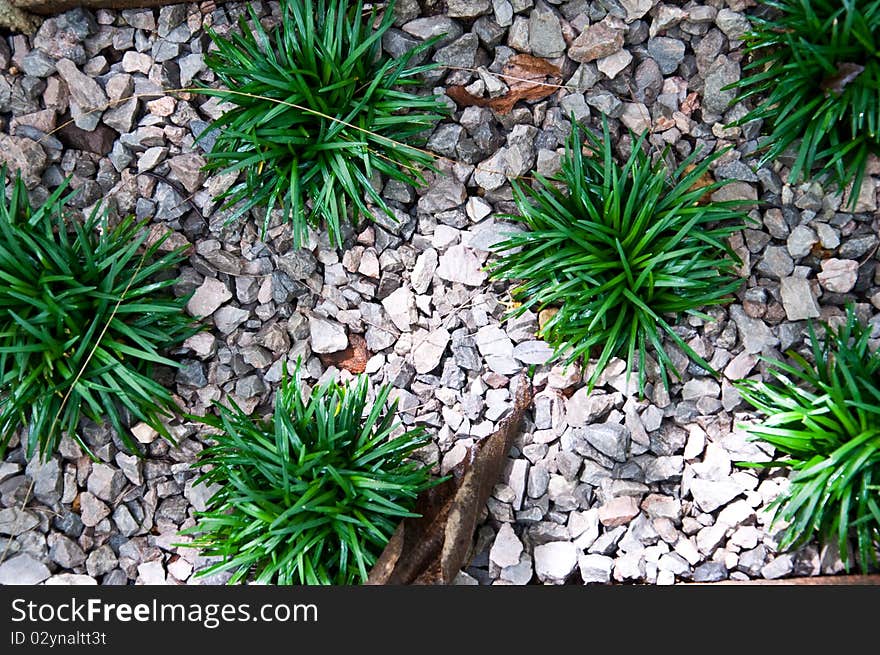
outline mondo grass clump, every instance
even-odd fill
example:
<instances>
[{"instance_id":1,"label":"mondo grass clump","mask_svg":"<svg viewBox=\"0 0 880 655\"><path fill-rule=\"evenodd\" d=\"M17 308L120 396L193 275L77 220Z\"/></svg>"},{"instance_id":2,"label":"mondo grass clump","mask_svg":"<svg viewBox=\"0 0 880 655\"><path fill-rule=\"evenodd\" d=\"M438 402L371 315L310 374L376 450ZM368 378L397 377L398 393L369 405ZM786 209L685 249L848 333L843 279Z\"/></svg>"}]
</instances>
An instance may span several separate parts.
<instances>
[{"instance_id":1,"label":"mondo grass clump","mask_svg":"<svg viewBox=\"0 0 880 655\"><path fill-rule=\"evenodd\" d=\"M745 44L752 61L745 67L746 75L734 85L741 93L737 101L754 98L758 105L736 123L763 120L768 134L764 163L774 160L791 148L795 154L790 176L791 183L812 174L825 175L841 187L853 182L850 207L858 199L869 155L880 151L880 0L762 0L770 10L762 17L753 17L753 30L745 36Z\"/></svg>"},{"instance_id":2,"label":"mondo grass clump","mask_svg":"<svg viewBox=\"0 0 880 655\"><path fill-rule=\"evenodd\" d=\"M93 457L88 444L76 434L81 416L103 424L106 419L129 449L138 453L138 445L127 428L131 421L143 421L171 440L162 418L172 416L177 407L170 392L154 380L156 366L178 366L160 353L196 332L184 310L185 298L175 298L169 289L176 280L170 275L184 258L182 250L160 253L164 238L146 245L147 229L131 217L111 226L97 207L81 222L66 206L75 193L67 191L68 179L39 208L32 207L20 175L8 189L4 169L0 183L0 451L6 449L17 430L26 430L28 458L38 448L41 458L51 456L65 432Z\"/></svg>"},{"instance_id":3,"label":"mondo grass clump","mask_svg":"<svg viewBox=\"0 0 880 655\"><path fill-rule=\"evenodd\" d=\"M402 518L416 516L412 511L418 494L435 483L428 468L410 457L430 440L421 429L401 431L394 418L397 402L388 403L389 385L378 388L374 402L368 407L369 380L364 374L347 385L332 381L316 387L303 399L298 370L292 379L285 377L276 395L274 413L264 420L254 420L233 404L231 409L218 405L219 416L201 419L217 430L214 444L203 451L197 464L208 469L197 481L220 486L209 502L209 510L197 514L197 524L183 533L195 537L191 545L220 560L199 575L232 570L230 584L242 580L271 584L356 584L366 581L368 573Z\"/></svg>"},{"instance_id":4,"label":"mondo grass clump","mask_svg":"<svg viewBox=\"0 0 880 655\"><path fill-rule=\"evenodd\" d=\"M417 147L424 142L423 133L436 123L444 106L438 96L412 93L407 88L420 83L419 75L437 65L413 65L418 58L434 41L429 41L394 59L382 56L381 40L393 23L393 3L385 3L383 16L378 19L376 6L365 12L363 1L349 3L339 0L281 0L280 24L268 33L250 6L250 22L240 18L240 32L223 37L209 30L217 50L206 56L206 62L226 88L200 90L218 97L233 107L212 124L220 133L207 159L208 170L242 173L244 178L220 196L232 210L231 220L257 207L265 208L264 230L273 210L280 210L291 225L295 246L303 244L307 227L326 226L331 243L341 246L343 221L381 211L393 219L393 214L373 184L377 174L415 186L425 182L420 171L432 164L432 154Z\"/></svg>"},{"instance_id":5,"label":"mondo grass clump","mask_svg":"<svg viewBox=\"0 0 880 655\"><path fill-rule=\"evenodd\" d=\"M861 571L877 565L877 548L880 543L880 354L870 348L871 329L861 324L850 306L845 323L837 329L826 324L824 341L819 340L812 325L808 329L812 362L795 352L787 353L790 361L766 360L772 382L748 380L738 384L742 397L761 414L762 421L742 425L754 438L774 446L777 455L769 462L744 464L753 467L782 467L790 469L790 486L774 502L775 520L784 525L780 547L784 549L805 544L817 537L825 542L837 544L847 569L852 565L849 545L854 545Z\"/></svg>"},{"instance_id":6,"label":"mondo grass clump","mask_svg":"<svg viewBox=\"0 0 880 655\"><path fill-rule=\"evenodd\" d=\"M558 175L551 179L538 175L535 187L513 182L514 196L520 215L511 217L524 223L528 231L516 234L496 246L500 256L491 269L494 278L520 281L512 290L513 299L521 303L512 314L558 308L538 334L569 362L598 358L587 385L591 389L609 361L617 355L627 360L627 376L637 363L639 392L644 392L649 349L654 352L664 387L669 385L669 373L681 377L663 343L665 336L705 370L713 369L674 330L675 319L683 313L708 319L698 308L727 303L742 281L734 274L739 262L726 239L744 226L746 217L741 210L742 203L730 201L701 204L701 199L724 184L718 181L702 187L700 181L718 155L712 155L697 163L695 152L672 171L660 160L654 164L644 149L645 135L633 140L632 153L622 166L614 159L607 120L601 140L585 129L590 155L582 152L581 127L574 127Z\"/></svg>"}]
</instances>

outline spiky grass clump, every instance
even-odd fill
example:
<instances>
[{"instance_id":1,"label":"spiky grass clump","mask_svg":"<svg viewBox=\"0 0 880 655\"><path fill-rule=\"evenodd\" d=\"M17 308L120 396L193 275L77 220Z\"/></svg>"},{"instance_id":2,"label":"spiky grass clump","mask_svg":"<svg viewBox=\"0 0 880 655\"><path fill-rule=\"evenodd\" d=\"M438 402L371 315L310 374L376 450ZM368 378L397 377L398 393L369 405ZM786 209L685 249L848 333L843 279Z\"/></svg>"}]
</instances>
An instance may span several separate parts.
<instances>
[{"instance_id":1,"label":"spiky grass clump","mask_svg":"<svg viewBox=\"0 0 880 655\"><path fill-rule=\"evenodd\" d=\"M743 91L738 100L756 97L759 104L737 123L763 119L770 129L764 163L777 158L794 145L797 152L789 180L795 182L800 175L827 174L842 187L853 181L852 204L857 200L870 152L880 154L880 0L764 0L762 4L774 10L764 18L753 17L753 31L745 37L746 48L753 58L746 68L750 73L733 86Z\"/></svg>"},{"instance_id":2,"label":"spiky grass clump","mask_svg":"<svg viewBox=\"0 0 880 655\"><path fill-rule=\"evenodd\" d=\"M725 303L742 282L733 273L738 262L725 239L744 226L745 217L736 202L699 203L702 197L723 185L719 182L700 187L697 183L718 155L696 162L696 152L671 173L661 160L654 165L643 149L645 136L634 141L630 157L622 167L614 160L607 121L602 141L586 130L593 156L582 154L580 128L574 128L557 179L539 177L536 189L514 182L515 200L528 231L511 237L497 247L502 257L491 267L495 279L523 280L511 293L521 304L514 314L554 307L559 308L539 333L559 353L566 353L568 362L598 356L598 363L588 383L591 388L612 356L626 357L628 373L637 361L639 390L645 389L647 349L654 350L664 385L668 385L668 371L680 377L660 338L664 334L704 369L712 369L675 331L668 317L684 313L703 317L698 308Z\"/></svg>"},{"instance_id":3,"label":"spiky grass clump","mask_svg":"<svg viewBox=\"0 0 880 655\"><path fill-rule=\"evenodd\" d=\"M123 413L148 424L171 440L160 418L173 415L176 405L170 393L152 378L155 365L178 366L160 354L160 350L176 345L195 332L183 310L184 298L176 299L167 290L176 280L166 277L183 259L182 251L158 254L163 239L147 246L144 226L129 218L114 226L107 225L97 208L81 223L65 208L75 192L68 193L66 181L38 208L31 207L22 178L16 178L8 198L4 169L0 186L0 449L5 450L16 429L27 428L29 458L37 445L43 459L53 453L65 431L91 454L88 445L77 436L76 429L82 415L102 424L105 416L129 449L139 449L126 426Z\"/></svg>"},{"instance_id":4,"label":"spiky grass clump","mask_svg":"<svg viewBox=\"0 0 880 655\"><path fill-rule=\"evenodd\" d=\"M777 454L771 462L747 464L756 467L785 467L791 469L790 487L772 503L777 508L776 519L786 522L780 547L800 546L817 537L837 544L847 567L851 564L848 545L853 537L862 571L877 563L876 550L880 540L880 355L869 348L870 328L861 325L850 306L845 324L836 330L827 325L824 343L817 339L813 326L808 329L813 362L794 352L787 353L792 363L768 359L768 370L776 382L743 381L739 386L741 395L765 417L762 422L742 426L754 437L775 447Z\"/></svg>"},{"instance_id":5,"label":"spiky grass clump","mask_svg":"<svg viewBox=\"0 0 880 655\"><path fill-rule=\"evenodd\" d=\"M221 486L209 502L209 510L198 515L198 524L186 532L195 536L192 546L202 549L205 555L222 557L222 561L207 569L202 574L232 569L231 584L251 575L256 582L282 584L351 584L365 581L369 571L402 517L412 516L416 495L433 484L429 470L409 457L429 440L422 430L411 430L392 437L398 426L394 421L396 402L387 404L390 387L382 386L368 412L368 377L362 376L350 386L333 382L315 387L309 397L303 400L298 372L292 381L285 379L277 393L273 416L261 421L250 418L241 409L218 406L219 416L203 420L219 430L215 444L203 451L199 464L211 467L199 480Z\"/></svg>"},{"instance_id":6,"label":"spiky grass clump","mask_svg":"<svg viewBox=\"0 0 880 655\"><path fill-rule=\"evenodd\" d=\"M220 133L208 158L208 169L244 173L244 180L220 196L231 206L237 205L233 218L257 207L266 207L266 225L271 211L279 207L292 225L295 246L303 243L307 226L326 224L332 244L341 245L341 223L350 215L372 217L365 197L393 218L390 209L370 182L375 172L412 185L424 182L419 168L431 165L432 155L415 147L420 134L434 125L443 106L437 95L414 95L404 87L419 84L418 76L436 65L412 66L413 59L432 44L426 43L395 59L381 58L381 38L393 23L392 3L388 3L375 31L376 8L365 14L363 2L346 3L339 0L281 0L281 24L268 35L253 10L249 7L251 22L240 19L240 33L222 37L209 30L217 49L205 61L227 88L201 90L235 106L214 123Z\"/></svg>"}]
</instances>

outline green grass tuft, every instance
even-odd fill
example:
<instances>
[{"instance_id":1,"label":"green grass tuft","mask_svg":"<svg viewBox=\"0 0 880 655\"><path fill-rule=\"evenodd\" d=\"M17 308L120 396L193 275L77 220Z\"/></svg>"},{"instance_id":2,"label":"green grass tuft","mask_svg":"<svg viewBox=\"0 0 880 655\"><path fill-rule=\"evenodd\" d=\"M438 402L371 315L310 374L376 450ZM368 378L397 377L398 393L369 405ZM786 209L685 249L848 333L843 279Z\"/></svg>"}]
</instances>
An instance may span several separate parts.
<instances>
[{"instance_id":1,"label":"green grass tuft","mask_svg":"<svg viewBox=\"0 0 880 655\"><path fill-rule=\"evenodd\" d=\"M434 41L427 42L395 59L381 57L381 38L394 21L390 2L379 21L375 9L365 13L363 1L348 3L337 0L281 0L281 24L267 34L250 6L250 22L240 19L240 33L222 37L209 30L217 49L205 61L227 88L199 90L234 106L213 124L220 133L208 157L208 170L243 173L245 179L221 195L226 207L235 206L232 219L258 207L266 207L264 230L274 209L280 209L292 225L295 246L303 244L308 226L326 225L332 244L342 246L342 224L347 218L372 217L368 201L393 218L391 210L370 183L375 174L414 185L424 183L420 170L431 165L434 157L414 146L423 142L422 134L438 121L444 106L438 96L413 94L406 88L419 84L419 75L437 66L412 64Z\"/></svg>"},{"instance_id":2,"label":"green grass tuft","mask_svg":"<svg viewBox=\"0 0 880 655\"><path fill-rule=\"evenodd\" d=\"M760 119L765 121L769 134L763 159L765 163L777 158L792 146L796 154L790 177L791 183L812 174L827 175L841 187L853 182L850 206L854 205L865 176L866 165L870 153L880 153L880 0L763 0L763 4L772 10L767 16L753 18L753 30L744 39L751 61L745 69L749 74L734 85L741 93L737 101L758 97L758 105L736 123L741 124Z\"/></svg>"},{"instance_id":3,"label":"green grass tuft","mask_svg":"<svg viewBox=\"0 0 880 655\"><path fill-rule=\"evenodd\" d=\"M869 347L871 328L861 325L850 306L845 324L837 330L825 324L826 338L821 344L810 324L809 335L813 362L794 352L787 353L792 363L766 359L773 382L747 380L738 384L742 397L764 417L762 422L742 425L754 438L772 445L778 452L771 462L746 464L755 467L785 467L791 469L790 488L775 500L776 518L786 523L780 545L783 549L804 544L817 536L827 542L836 542L847 567L851 565L848 546L853 539L862 571L877 563L876 549L880 541L880 354Z\"/></svg>"},{"instance_id":4,"label":"green grass tuft","mask_svg":"<svg viewBox=\"0 0 880 655\"><path fill-rule=\"evenodd\" d=\"M559 175L551 180L538 176L537 189L514 182L515 199L521 216L514 216L530 229L495 246L502 256L490 267L494 278L522 281L512 291L514 299L523 302L513 314L558 306L558 311L543 327L540 335L570 362L597 356L598 363L588 383L591 389L611 357L620 356L627 360L627 374L638 363L638 387L643 392L646 376L646 358L649 348L656 354L662 381L668 387L668 372L680 376L662 342L664 335L707 371L712 368L677 335L669 318L683 313L706 318L698 308L729 302L743 281L734 275L738 261L726 239L744 226L746 218L738 201L699 204L704 195L724 185L720 181L701 188L697 183L719 154L696 163L696 152L672 172L660 161L654 165L644 150L644 135L633 143L632 154L622 166L615 161L606 120L602 141L585 129L593 156L583 155L580 127L573 129Z\"/></svg>"},{"instance_id":5,"label":"green grass tuft","mask_svg":"<svg viewBox=\"0 0 880 655\"><path fill-rule=\"evenodd\" d=\"M219 417L207 417L202 421L219 430L215 444L203 451L198 464L211 467L198 481L221 486L209 501L209 510L198 514L198 524L183 533L195 536L192 546L202 549L204 555L221 557L222 561L202 571L201 575L232 569L231 583L252 578L258 583L289 584L353 584L365 581L378 554L382 551L400 519L411 516L417 494L434 484L429 469L409 458L414 451L430 441L421 429L399 433L399 425L394 422L395 402L388 404L389 386L379 388L373 405L368 409L368 378L364 375L350 385L331 382L314 388L309 397L303 400L298 371L292 380L285 377L276 396L274 414L262 421L252 419L237 407L218 407Z\"/></svg>"},{"instance_id":6,"label":"green grass tuft","mask_svg":"<svg viewBox=\"0 0 880 655\"><path fill-rule=\"evenodd\" d=\"M159 352L178 343L196 331L184 311L185 298L175 299L168 290L176 282L165 275L184 259L181 250L159 255L162 239L147 247L145 226L129 217L116 226L108 225L97 208L80 223L65 208L75 192L67 193L68 179L37 209L31 207L24 184L19 176L8 191L3 170L0 185L0 449L5 450L17 429L28 428L28 458L38 445L42 458L52 455L65 431L92 455L88 445L77 436L76 429L82 415L102 424L105 416L127 447L138 453L138 446L129 433L125 416L147 423L171 441L161 417L172 416L177 407L169 391L152 379L155 365L178 366Z\"/></svg>"}]
</instances>

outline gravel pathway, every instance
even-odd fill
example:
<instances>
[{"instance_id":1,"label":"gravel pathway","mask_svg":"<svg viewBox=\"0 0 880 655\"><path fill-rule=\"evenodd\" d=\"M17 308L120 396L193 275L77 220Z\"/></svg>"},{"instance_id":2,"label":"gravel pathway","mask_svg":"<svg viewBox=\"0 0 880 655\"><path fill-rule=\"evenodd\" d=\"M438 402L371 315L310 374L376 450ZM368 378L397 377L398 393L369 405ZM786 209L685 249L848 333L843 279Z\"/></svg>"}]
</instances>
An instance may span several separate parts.
<instances>
[{"instance_id":1,"label":"gravel pathway","mask_svg":"<svg viewBox=\"0 0 880 655\"><path fill-rule=\"evenodd\" d=\"M877 263L880 162L873 160L854 214L843 210L842 196L816 184L788 185L786 161L756 170L757 125L729 129L723 126L745 112L722 87L741 78L741 41L751 0L710 0L677 4L650 0L446 0L444 14L421 8L416 0L397 0L398 20L383 42L392 55L436 33L449 33L430 56L455 70L439 70L428 83L440 93L450 84L465 84L474 95L504 93L504 81L492 75L514 53L532 53L561 67L566 88L535 104L520 103L506 116L476 106L457 111L434 131L428 146L443 157L438 177L422 191L389 182L383 191L401 223L384 220L349 233L346 250L335 250L317 233L304 250L292 251L290 229L276 221L263 242L255 220L228 225L212 197L233 183L227 176L206 177L200 170L212 138L193 141L221 111L216 100L188 93L164 97L160 90L214 82L202 59L210 43L205 26L224 32L243 10L243 4L182 4L158 10L71 12L46 20L34 38L17 35L0 39L0 158L21 169L37 200L71 174L80 208L104 201L113 212L151 218L157 231L172 230L172 245L193 245L176 293L195 292L187 308L213 326L173 354L185 365L168 383L189 413L205 413L212 401L232 398L246 410L269 411L284 359L302 357L308 382L349 374L323 365L321 355L340 351L358 334L372 355L366 369L376 383L391 383L405 424L423 425L437 438L421 455L444 474L510 410L509 380L531 364L541 390L485 514L473 562L458 578L462 584L657 583L819 575L843 570L837 552L812 546L780 555L767 506L786 485L785 477L735 467L734 462L769 458L736 427L750 417L730 381L765 373L758 357L801 346L807 318L837 319L848 300L880 330L880 268ZM580 122L609 114L621 153L632 145L625 129L654 129L649 142L682 158L694 149L734 145L713 173L734 180L715 197L761 199L754 225L734 241L747 282L732 305L710 311L713 322L690 319L679 328L682 337L724 375L717 381L693 366L669 391L651 384L643 401L627 387L621 361L612 362L593 394L585 393L583 371L545 364L550 350L534 337L540 317L529 315L503 324L507 287L489 282L482 268L507 225L501 216L513 209L507 176L555 170L573 113ZM82 433L102 461L93 462L69 439L48 463L27 462L20 448L11 448L0 468L0 583L95 584L216 584L225 577L193 578L206 563L194 550L174 545L212 491L194 484L190 464L205 439L191 423L174 422L175 449L140 424L131 429L150 455L144 460L125 454L118 438L105 428L85 425ZM275 2L254 2L262 16L278 15ZM46 136L71 117L75 124Z\"/></svg>"}]
</instances>

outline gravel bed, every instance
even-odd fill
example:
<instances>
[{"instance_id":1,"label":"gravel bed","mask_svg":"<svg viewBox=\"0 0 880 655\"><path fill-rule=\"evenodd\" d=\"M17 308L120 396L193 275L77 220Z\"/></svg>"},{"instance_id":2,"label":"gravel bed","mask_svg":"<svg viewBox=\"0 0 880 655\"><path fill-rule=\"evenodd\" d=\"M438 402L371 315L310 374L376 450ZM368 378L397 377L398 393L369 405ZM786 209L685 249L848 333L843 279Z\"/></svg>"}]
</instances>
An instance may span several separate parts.
<instances>
[{"instance_id":1,"label":"gravel bed","mask_svg":"<svg viewBox=\"0 0 880 655\"><path fill-rule=\"evenodd\" d=\"M162 90L215 82L202 57L210 43L205 26L224 33L243 11L244 3L175 5L153 11L72 11L46 20L36 35L0 38L0 159L21 170L37 200L72 174L79 208L104 202L111 212L151 218L156 233L172 230L171 245L193 246L175 293L194 293L187 308L212 326L173 354L184 366L165 380L188 412L201 415L228 397L255 413L268 412L285 362L301 358L308 383L350 373L322 364L322 356L346 348L357 334L371 354L366 370L374 382L392 384L404 424L425 426L436 438L420 455L443 474L510 411L509 382L533 364L538 394L478 533L475 559L456 581L463 584L668 583L833 574L844 569L837 551L813 545L779 554L768 505L786 485L785 473L757 473L734 462L770 458L765 448L748 441L738 425L752 418L730 382L766 373L759 358L802 346L807 319L839 320L848 301L880 332L880 269L877 256L880 161L873 159L854 212L845 211L845 197L813 182L791 186L785 161L757 169L758 125L724 127L746 111L724 87L742 76L741 40L751 0L712 0L678 3L649 0L448 0L444 3L397 0L398 19L383 44L392 55L434 34L448 33L429 56L446 66L428 80L427 89L463 83L473 94L503 94L505 81L493 75L513 53L547 57L563 71L564 88L540 103L519 103L509 115L495 115L487 108L458 109L432 133L428 148L442 156L437 177L423 190L388 182L383 191L400 223L383 218L348 231L345 250L335 250L316 232L303 250L292 250L290 229L276 220L263 241L257 219L234 222L212 200L234 180L201 172L212 136L193 142L222 111L217 101L191 93L163 95ZM621 154L632 145L626 130L651 128L650 144L681 159L699 146L706 152L732 144L713 174L734 180L714 197L760 199L754 224L733 241L747 283L730 306L710 310L713 322L689 319L678 328L682 337L724 375L712 379L669 346L687 375L668 390L652 382L643 401L625 381L623 361L612 361L592 395L584 390L584 371L548 364L549 348L535 337L539 316L501 322L509 301L506 285L488 281L484 268L492 247L511 226L502 216L514 209L508 177L555 170L573 117L589 124L607 113ZM131 429L149 457L130 456L110 429L86 424L81 432L101 461L93 462L68 438L48 463L27 462L20 447L11 447L0 467L0 584L218 584L225 576L193 577L207 562L178 536L213 491L196 485L190 464L209 436L180 419L170 424L179 446L171 447L143 424ZM279 10L275 2L253 2L270 23Z\"/></svg>"}]
</instances>

